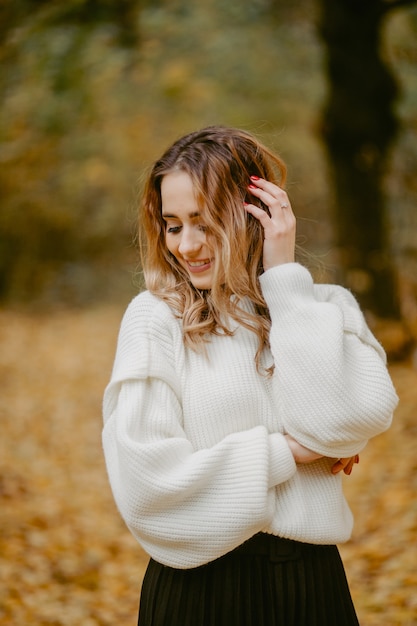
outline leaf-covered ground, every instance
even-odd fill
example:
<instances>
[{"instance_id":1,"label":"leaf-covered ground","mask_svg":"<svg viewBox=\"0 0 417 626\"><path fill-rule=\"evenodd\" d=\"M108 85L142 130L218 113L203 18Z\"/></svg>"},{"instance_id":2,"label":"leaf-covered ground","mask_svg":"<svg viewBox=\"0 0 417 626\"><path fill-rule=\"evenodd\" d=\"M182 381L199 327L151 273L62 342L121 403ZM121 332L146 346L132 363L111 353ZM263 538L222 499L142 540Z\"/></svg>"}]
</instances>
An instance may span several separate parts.
<instances>
[{"instance_id":1,"label":"leaf-covered ground","mask_svg":"<svg viewBox=\"0 0 417 626\"><path fill-rule=\"evenodd\" d=\"M0 412L1 426L0 449L0 625L31 624L61 626L107 626L135 624L141 582L147 558L120 520L109 489L101 449L101 397L111 368L121 309L108 307L79 312L59 312L45 316L29 316L5 310L0 312ZM341 549L362 626L416 626L417 619L417 373L408 363L392 365L391 371L402 401L392 429L372 442L361 455L360 463L346 481L346 488L356 519L353 540Z\"/></svg>"}]
</instances>

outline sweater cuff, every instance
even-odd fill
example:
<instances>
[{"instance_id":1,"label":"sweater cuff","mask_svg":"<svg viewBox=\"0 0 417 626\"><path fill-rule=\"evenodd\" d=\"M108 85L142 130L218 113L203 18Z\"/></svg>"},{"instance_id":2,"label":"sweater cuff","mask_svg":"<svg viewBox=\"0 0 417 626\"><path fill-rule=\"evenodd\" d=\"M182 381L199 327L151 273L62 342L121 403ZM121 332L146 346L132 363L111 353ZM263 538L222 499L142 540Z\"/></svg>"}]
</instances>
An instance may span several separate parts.
<instances>
[{"instance_id":1,"label":"sweater cuff","mask_svg":"<svg viewBox=\"0 0 417 626\"><path fill-rule=\"evenodd\" d=\"M260 276L260 283L263 294L272 315L275 313L281 314L298 306L305 305L306 300L315 300L313 279L309 271L304 267L297 263L286 263L272 268L268 270Z\"/></svg>"},{"instance_id":2,"label":"sweater cuff","mask_svg":"<svg viewBox=\"0 0 417 626\"><path fill-rule=\"evenodd\" d=\"M283 435L278 433L274 433L269 436L270 460L269 489L290 479L295 473L297 469L293 455Z\"/></svg>"}]
</instances>

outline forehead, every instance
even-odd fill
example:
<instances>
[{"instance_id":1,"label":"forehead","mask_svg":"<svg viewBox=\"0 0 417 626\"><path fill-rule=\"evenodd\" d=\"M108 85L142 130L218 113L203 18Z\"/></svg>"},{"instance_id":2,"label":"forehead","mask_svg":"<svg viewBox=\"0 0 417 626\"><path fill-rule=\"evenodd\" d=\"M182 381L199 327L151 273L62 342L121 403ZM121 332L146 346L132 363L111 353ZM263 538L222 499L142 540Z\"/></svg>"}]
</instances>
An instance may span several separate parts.
<instances>
[{"instance_id":1,"label":"forehead","mask_svg":"<svg viewBox=\"0 0 417 626\"><path fill-rule=\"evenodd\" d=\"M164 176L161 183L161 195L163 212L167 206L174 206L187 204L196 207L197 205L193 182L189 174L183 171L173 171Z\"/></svg>"}]
</instances>

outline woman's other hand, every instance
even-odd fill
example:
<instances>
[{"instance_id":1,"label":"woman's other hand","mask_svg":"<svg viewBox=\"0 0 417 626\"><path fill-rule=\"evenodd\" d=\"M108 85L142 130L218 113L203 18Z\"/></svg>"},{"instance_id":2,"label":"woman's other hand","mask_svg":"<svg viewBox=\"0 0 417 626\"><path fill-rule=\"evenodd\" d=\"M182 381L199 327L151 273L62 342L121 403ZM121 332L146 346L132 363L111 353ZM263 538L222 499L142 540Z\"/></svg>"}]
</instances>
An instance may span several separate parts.
<instances>
[{"instance_id":1,"label":"woman's other hand","mask_svg":"<svg viewBox=\"0 0 417 626\"><path fill-rule=\"evenodd\" d=\"M296 463L301 464L310 463L324 456L311 450L303 446L297 442L294 438L287 434L286 433L285 437L292 453Z\"/></svg>"},{"instance_id":2,"label":"woman's other hand","mask_svg":"<svg viewBox=\"0 0 417 626\"><path fill-rule=\"evenodd\" d=\"M352 471L353 467L355 463L359 463L359 455L355 455L355 456L347 458L341 458L336 461L332 467L332 474L336 474L343 470L344 474L350 475Z\"/></svg>"},{"instance_id":3,"label":"woman's other hand","mask_svg":"<svg viewBox=\"0 0 417 626\"><path fill-rule=\"evenodd\" d=\"M265 271L275 266L295 261L296 219L294 215L286 192L278 186L261 178L252 175L248 191L263 202L269 209L270 215L264 210L252 204L245 204L246 211L254 216L263 225L264 233L263 267Z\"/></svg>"},{"instance_id":4,"label":"woman's other hand","mask_svg":"<svg viewBox=\"0 0 417 626\"><path fill-rule=\"evenodd\" d=\"M323 456L299 444L294 438L287 434L285 437L292 453L296 463L303 464L309 463L318 459ZM333 465L331 470L333 475L343 471L347 476L351 474L354 464L359 463L359 455L355 455L351 457L338 459Z\"/></svg>"}]
</instances>

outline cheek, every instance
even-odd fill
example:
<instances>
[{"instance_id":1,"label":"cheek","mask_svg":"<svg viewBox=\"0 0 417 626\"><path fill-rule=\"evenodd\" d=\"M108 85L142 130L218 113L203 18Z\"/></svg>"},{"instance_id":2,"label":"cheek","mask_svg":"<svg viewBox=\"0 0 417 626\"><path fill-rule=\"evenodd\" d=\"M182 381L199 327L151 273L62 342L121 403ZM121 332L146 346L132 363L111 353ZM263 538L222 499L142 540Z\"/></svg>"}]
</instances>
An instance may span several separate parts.
<instances>
[{"instance_id":1,"label":"cheek","mask_svg":"<svg viewBox=\"0 0 417 626\"><path fill-rule=\"evenodd\" d=\"M170 253L175 255L175 253L176 247L174 238L168 233L166 233L164 239L165 245L167 249Z\"/></svg>"},{"instance_id":2,"label":"cheek","mask_svg":"<svg viewBox=\"0 0 417 626\"><path fill-rule=\"evenodd\" d=\"M211 235L207 234L205 234L205 239L204 244L213 254L217 248L220 246L216 245L216 243L215 238Z\"/></svg>"}]
</instances>

